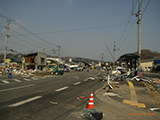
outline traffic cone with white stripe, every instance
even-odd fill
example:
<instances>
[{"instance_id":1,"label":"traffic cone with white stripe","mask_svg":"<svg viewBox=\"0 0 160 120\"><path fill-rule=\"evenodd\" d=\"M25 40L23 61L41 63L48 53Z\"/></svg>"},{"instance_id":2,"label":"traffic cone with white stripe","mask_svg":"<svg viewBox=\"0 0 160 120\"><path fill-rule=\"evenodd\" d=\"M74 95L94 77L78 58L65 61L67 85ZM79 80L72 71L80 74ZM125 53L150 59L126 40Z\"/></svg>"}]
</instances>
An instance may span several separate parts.
<instances>
[{"instance_id":1,"label":"traffic cone with white stripe","mask_svg":"<svg viewBox=\"0 0 160 120\"><path fill-rule=\"evenodd\" d=\"M94 109L94 105L93 96L93 92L91 92L89 102L87 108L90 109Z\"/></svg>"}]
</instances>

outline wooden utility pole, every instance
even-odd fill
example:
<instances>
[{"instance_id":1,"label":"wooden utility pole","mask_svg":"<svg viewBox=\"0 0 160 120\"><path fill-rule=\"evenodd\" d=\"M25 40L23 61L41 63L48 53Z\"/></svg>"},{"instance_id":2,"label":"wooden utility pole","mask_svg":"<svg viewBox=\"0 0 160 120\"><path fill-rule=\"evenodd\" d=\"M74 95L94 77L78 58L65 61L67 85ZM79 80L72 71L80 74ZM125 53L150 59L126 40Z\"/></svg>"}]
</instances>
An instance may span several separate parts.
<instances>
[{"instance_id":1,"label":"wooden utility pole","mask_svg":"<svg viewBox=\"0 0 160 120\"><path fill-rule=\"evenodd\" d=\"M11 37L8 35L8 33L9 25L12 20L7 20L7 26L5 27L6 31L5 44L4 57L4 70L6 67L6 58L7 46L7 38Z\"/></svg>"},{"instance_id":2,"label":"wooden utility pole","mask_svg":"<svg viewBox=\"0 0 160 120\"><path fill-rule=\"evenodd\" d=\"M102 53L102 63L104 63L104 53Z\"/></svg>"},{"instance_id":3,"label":"wooden utility pole","mask_svg":"<svg viewBox=\"0 0 160 120\"><path fill-rule=\"evenodd\" d=\"M138 22L137 20L138 28L138 54L140 57L138 60L138 66L140 70L141 64L140 66L141 62L141 13L142 15L141 8L141 0L139 0L139 4L138 13L137 12L138 16Z\"/></svg>"},{"instance_id":4,"label":"wooden utility pole","mask_svg":"<svg viewBox=\"0 0 160 120\"><path fill-rule=\"evenodd\" d=\"M116 42L114 40L114 50L113 48L114 55L113 66L113 70L115 70L115 58L116 46Z\"/></svg>"}]
</instances>

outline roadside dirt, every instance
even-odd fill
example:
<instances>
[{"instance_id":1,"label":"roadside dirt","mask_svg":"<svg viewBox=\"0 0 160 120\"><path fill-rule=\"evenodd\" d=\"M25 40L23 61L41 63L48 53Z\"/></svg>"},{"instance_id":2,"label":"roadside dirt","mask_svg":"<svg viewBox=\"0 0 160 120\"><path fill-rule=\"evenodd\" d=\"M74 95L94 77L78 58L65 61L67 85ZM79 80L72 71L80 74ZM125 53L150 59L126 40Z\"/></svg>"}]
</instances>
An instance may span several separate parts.
<instances>
[{"instance_id":1,"label":"roadside dirt","mask_svg":"<svg viewBox=\"0 0 160 120\"><path fill-rule=\"evenodd\" d=\"M160 93L157 91L156 91L155 87L148 83L145 83L150 92L150 93L154 100L156 104L160 107Z\"/></svg>"}]
</instances>

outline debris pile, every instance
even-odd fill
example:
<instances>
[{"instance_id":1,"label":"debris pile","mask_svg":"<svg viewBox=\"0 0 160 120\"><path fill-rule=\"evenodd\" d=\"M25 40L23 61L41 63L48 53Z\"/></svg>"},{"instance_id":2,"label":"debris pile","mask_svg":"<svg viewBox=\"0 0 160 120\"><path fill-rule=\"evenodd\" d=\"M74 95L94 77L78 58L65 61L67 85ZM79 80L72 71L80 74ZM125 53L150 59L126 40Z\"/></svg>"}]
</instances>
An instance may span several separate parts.
<instances>
[{"instance_id":1,"label":"debris pile","mask_svg":"<svg viewBox=\"0 0 160 120\"><path fill-rule=\"evenodd\" d=\"M45 75L51 74L51 71L49 70L43 69L45 70L34 70L30 69L26 70L20 70L22 69L18 70L13 70L12 73L16 75L43 75L47 74Z\"/></svg>"},{"instance_id":2,"label":"debris pile","mask_svg":"<svg viewBox=\"0 0 160 120\"><path fill-rule=\"evenodd\" d=\"M93 109L85 109L81 114L80 112L79 116L76 116L79 118L93 120L101 120L103 117L103 112L99 111L101 110Z\"/></svg>"},{"instance_id":3,"label":"debris pile","mask_svg":"<svg viewBox=\"0 0 160 120\"><path fill-rule=\"evenodd\" d=\"M141 81L146 82L152 85L156 90L157 91L160 93L160 79L158 78L149 77L145 77L141 74L138 74L138 75L130 79L127 80L134 80L138 82Z\"/></svg>"},{"instance_id":4,"label":"debris pile","mask_svg":"<svg viewBox=\"0 0 160 120\"><path fill-rule=\"evenodd\" d=\"M107 92L103 93L104 98L106 96L116 96L121 97L119 95L112 92Z\"/></svg>"},{"instance_id":5,"label":"debris pile","mask_svg":"<svg viewBox=\"0 0 160 120\"><path fill-rule=\"evenodd\" d=\"M117 70L113 71L112 71L111 75L121 75L121 72Z\"/></svg>"},{"instance_id":6,"label":"debris pile","mask_svg":"<svg viewBox=\"0 0 160 120\"><path fill-rule=\"evenodd\" d=\"M93 92L91 92L88 104L87 108L86 106L87 110L86 108L81 114L80 112L79 116L76 116L79 118L93 120L101 120L103 117L103 112L99 111L101 110L94 109L94 105Z\"/></svg>"},{"instance_id":7,"label":"debris pile","mask_svg":"<svg viewBox=\"0 0 160 120\"><path fill-rule=\"evenodd\" d=\"M53 70L54 69L50 68L45 67L43 70L39 70L38 68L38 70L34 69L35 70L29 69L25 70L19 69L12 69L12 73L13 75L17 75L32 76L38 76L51 75L51 74ZM2 69L0 73L0 77L4 76L2 75L7 75L8 74L7 69L5 70Z\"/></svg>"},{"instance_id":8,"label":"debris pile","mask_svg":"<svg viewBox=\"0 0 160 120\"><path fill-rule=\"evenodd\" d=\"M90 77L86 78L89 80L98 81L107 81L108 79L108 75L106 75L102 77ZM109 79L112 80L116 78L116 76L112 75L111 74Z\"/></svg>"}]
</instances>

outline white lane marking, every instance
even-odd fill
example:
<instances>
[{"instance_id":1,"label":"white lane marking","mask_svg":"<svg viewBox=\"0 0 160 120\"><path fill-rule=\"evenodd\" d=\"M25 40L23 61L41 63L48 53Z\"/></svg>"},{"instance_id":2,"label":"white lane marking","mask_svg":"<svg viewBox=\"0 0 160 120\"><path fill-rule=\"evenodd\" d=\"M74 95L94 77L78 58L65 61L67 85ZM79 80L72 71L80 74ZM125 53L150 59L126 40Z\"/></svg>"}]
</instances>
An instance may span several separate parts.
<instances>
[{"instance_id":1,"label":"white lane marking","mask_svg":"<svg viewBox=\"0 0 160 120\"><path fill-rule=\"evenodd\" d=\"M37 99L42 98L42 96L38 96L31 98L17 103L7 106L10 107L16 107L23 104L30 102Z\"/></svg>"},{"instance_id":2,"label":"white lane marking","mask_svg":"<svg viewBox=\"0 0 160 120\"><path fill-rule=\"evenodd\" d=\"M24 88L28 87L35 86L35 84L30 84L32 85L27 85L18 87L6 89L0 90L0 92L3 92L13 90Z\"/></svg>"},{"instance_id":3,"label":"white lane marking","mask_svg":"<svg viewBox=\"0 0 160 120\"><path fill-rule=\"evenodd\" d=\"M82 82L78 82L74 83L74 85L77 85L81 83Z\"/></svg>"},{"instance_id":4,"label":"white lane marking","mask_svg":"<svg viewBox=\"0 0 160 120\"><path fill-rule=\"evenodd\" d=\"M87 79L83 80L85 81L89 80Z\"/></svg>"},{"instance_id":5,"label":"white lane marking","mask_svg":"<svg viewBox=\"0 0 160 120\"><path fill-rule=\"evenodd\" d=\"M30 81L30 79L24 78L24 80L29 81Z\"/></svg>"},{"instance_id":6,"label":"white lane marking","mask_svg":"<svg viewBox=\"0 0 160 120\"><path fill-rule=\"evenodd\" d=\"M98 76L100 73L96 74L98 75L92 76L94 77Z\"/></svg>"},{"instance_id":7,"label":"white lane marking","mask_svg":"<svg viewBox=\"0 0 160 120\"><path fill-rule=\"evenodd\" d=\"M17 79L12 79L17 82L21 82L21 81Z\"/></svg>"},{"instance_id":8,"label":"white lane marking","mask_svg":"<svg viewBox=\"0 0 160 120\"><path fill-rule=\"evenodd\" d=\"M34 77L33 77L30 79L37 80L38 80L38 78Z\"/></svg>"},{"instance_id":9,"label":"white lane marking","mask_svg":"<svg viewBox=\"0 0 160 120\"><path fill-rule=\"evenodd\" d=\"M6 80L2 80L3 83L7 84L11 83Z\"/></svg>"},{"instance_id":10,"label":"white lane marking","mask_svg":"<svg viewBox=\"0 0 160 120\"><path fill-rule=\"evenodd\" d=\"M61 91L68 88L68 86L55 90L56 92Z\"/></svg>"}]
</instances>

